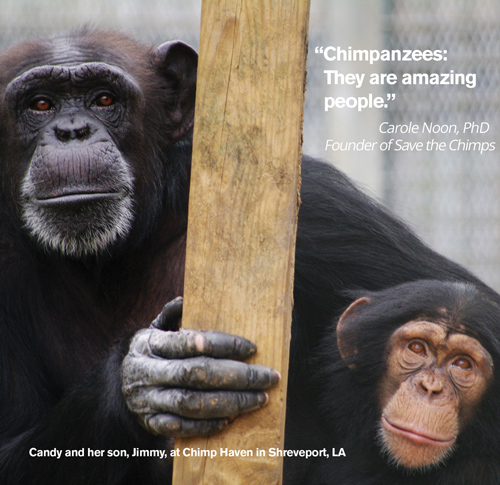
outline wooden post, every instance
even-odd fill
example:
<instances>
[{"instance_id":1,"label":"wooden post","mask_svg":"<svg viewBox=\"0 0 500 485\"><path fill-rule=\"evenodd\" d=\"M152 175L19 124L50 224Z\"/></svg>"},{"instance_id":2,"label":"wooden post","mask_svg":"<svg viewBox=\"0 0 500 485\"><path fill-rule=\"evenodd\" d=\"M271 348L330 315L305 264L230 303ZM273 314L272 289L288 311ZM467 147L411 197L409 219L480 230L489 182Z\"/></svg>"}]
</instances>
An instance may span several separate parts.
<instances>
[{"instance_id":1,"label":"wooden post","mask_svg":"<svg viewBox=\"0 0 500 485\"><path fill-rule=\"evenodd\" d=\"M261 410L241 416L223 432L210 437L178 440L176 444L179 456L174 463L174 485L201 484L273 484L281 482L281 458L269 456L269 448L283 449L294 264L296 224L299 201L300 166L309 0L210 0L203 2L187 244L183 326L189 328L216 329L244 336L257 343L258 351L252 362L276 368L282 375L280 386L270 391L270 403ZM215 451L216 457L183 457L184 448ZM229 455L248 450L253 456L221 456L221 449L227 450Z\"/></svg>"}]
</instances>

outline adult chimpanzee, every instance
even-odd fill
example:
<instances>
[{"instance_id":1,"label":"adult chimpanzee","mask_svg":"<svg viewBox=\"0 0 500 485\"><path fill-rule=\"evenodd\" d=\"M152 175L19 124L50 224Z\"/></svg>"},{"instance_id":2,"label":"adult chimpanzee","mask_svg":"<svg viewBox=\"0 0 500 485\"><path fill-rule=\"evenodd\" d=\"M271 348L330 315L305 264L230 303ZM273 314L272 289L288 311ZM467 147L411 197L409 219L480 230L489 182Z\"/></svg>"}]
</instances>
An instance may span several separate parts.
<instances>
[{"instance_id":1,"label":"adult chimpanzee","mask_svg":"<svg viewBox=\"0 0 500 485\"><path fill-rule=\"evenodd\" d=\"M227 417L263 406L268 398L264 391L279 378L271 369L238 362L254 352L256 347L244 339L214 332L177 331L181 302L171 302L153 322L165 303L182 293L187 203L197 55L183 43L168 43L151 52L120 34L84 30L67 36L21 44L0 55L0 333L0 482L9 483L165 483L171 460L133 458L132 448L166 450L171 436L210 433L227 425ZM314 449L327 443L328 431L321 405L344 398L320 378L315 366L323 338L327 338L333 321L354 299L347 290L376 290L421 278L472 282L493 301L498 297L467 272L428 249L401 224L357 190L335 169L306 158L303 164L302 200L297 247L295 299L286 437L286 448ZM301 484L308 476L307 462L286 462L287 481ZM491 471L498 465L495 453L490 456L478 454L475 463ZM491 413L490 422L469 420L478 430L498 426L498 415ZM128 450L129 457L107 458L107 450ZM493 444L490 431L478 444L480 451ZM495 361L497 355L479 334L478 339ZM496 388L496 377L484 376L490 390ZM65 458L65 452L81 452L86 456ZM463 321L467 329L474 333L473 322ZM359 351L346 350L349 359ZM384 383L384 396L392 387Z\"/></svg>"}]
</instances>

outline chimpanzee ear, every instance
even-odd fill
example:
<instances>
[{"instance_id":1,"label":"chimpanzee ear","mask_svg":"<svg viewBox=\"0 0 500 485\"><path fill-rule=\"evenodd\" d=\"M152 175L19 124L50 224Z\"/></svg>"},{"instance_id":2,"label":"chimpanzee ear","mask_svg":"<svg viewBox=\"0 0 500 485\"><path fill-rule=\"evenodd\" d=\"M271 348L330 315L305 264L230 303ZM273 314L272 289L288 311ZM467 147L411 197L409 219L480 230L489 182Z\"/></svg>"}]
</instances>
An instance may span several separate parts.
<instances>
[{"instance_id":1,"label":"chimpanzee ear","mask_svg":"<svg viewBox=\"0 0 500 485\"><path fill-rule=\"evenodd\" d=\"M348 366L352 369L356 366L352 363L352 358L358 351L356 344L355 332L353 331L352 324L353 316L362 310L363 306L370 302L370 298L363 297L354 301L345 311L341 316L337 324L337 343L340 355L345 362L348 362Z\"/></svg>"},{"instance_id":2,"label":"chimpanzee ear","mask_svg":"<svg viewBox=\"0 0 500 485\"><path fill-rule=\"evenodd\" d=\"M192 129L194 122L194 114L198 55L190 46L179 41L170 41L161 45L153 52L152 59L160 75L168 83L164 102L167 110L171 125L165 134L172 143L186 135Z\"/></svg>"}]
</instances>

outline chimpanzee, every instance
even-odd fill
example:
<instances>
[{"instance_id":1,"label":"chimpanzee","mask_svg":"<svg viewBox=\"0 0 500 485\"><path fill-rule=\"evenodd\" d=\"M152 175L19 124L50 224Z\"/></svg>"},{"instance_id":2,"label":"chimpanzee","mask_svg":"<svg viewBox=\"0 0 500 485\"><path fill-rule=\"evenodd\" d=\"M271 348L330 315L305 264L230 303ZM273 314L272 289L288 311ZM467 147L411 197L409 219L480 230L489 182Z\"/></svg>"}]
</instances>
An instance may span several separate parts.
<instances>
[{"instance_id":1,"label":"chimpanzee","mask_svg":"<svg viewBox=\"0 0 500 485\"><path fill-rule=\"evenodd\" d=\"M483 328L476 338L490 353L497 368L499 319L491 315L500 304L498 294L465 270L425 246L408 228L359 190L340 172L305 157L302 164L303 173L295 267L294 302L285 445L287 449L323 450L344 449L346 457L323 459L285 458L283 483L354 484L419 483L418 479L428 483L472 483L466 479L477 471L471 464L468 470L451 471L448 479L446 461L429 478L427 471L422 476L408 470L402 474L395 472L395 482L386 476L387 459L380 458L380 448L374 442L373 428L379 420L380 404L373 403L378 394L375 388L384 372L377 363L385 354L383 350L373 357L373 378L363 387L349 385L357 377L363 385L367 376L345 366L337 349L336 339L332 336L339 318L353 302L370 292L384 290L405 283L431 279L440 281L465 282L477 288L478 300L487 299L492 302L482 324L464 319L463 324L472 334L478 324ZM478 441L477 454L473 460L484 473L482 483L499 483L497 472L500 462L498 433L492 431L500 422L500 417L491 406L487 417L471 424L486 439ZM377 331L359 330L369 344L380 329L398 307L396 294L392 306L387 305L387 315L379 321ZM490 388L493 396L499 399L498 378L495 373ZM366 368L372 367L371 354L366 357ZM385 340L379 340L375 349L385 346ZM431 306L422 301L422 313ZM345 475L334 472L343 468ZM484 307L478 306L479 316Z\"/></svg>"},{"instance_id":2,"label":"chimpanzee","mask_svg":"<svg viewBox=\"0 0 500 485\"><path fill-rule=\"evenodd\" d=\"M498 381L494 376L500 357L498 299L491 298L470 283L427 280L418 280L376 292L357 291L350 294L356 299L339 318L335 329L331 329L317 355L318 377L323 387L320 406L321 418L325 431L318 446L325 446L332 457L313 460L304 476L304 483L325 484L445 484L500 483Z\"/></svg>"},{"instance_id":3,"label":"chimpanzee","mask_svg":"<svg viewBox=\"0 0 500 485\"><path fill-rule=\"evenodd\" d=\"M257 350L254 344L242 338L221 333L178 330L181 308L180 299L167 303L182 294L191 148L197 59L194 50L177 41L150 50L121 34L84 29L70 34L17 45L0 55L0 417L0 482L5 483L165 483L170 473L171 459L134 457L133 449L154 450L157 457L170 448L172 437L215 432L228 424L229 417L266 405L266 390L280 379L274 370L240 362ZM460 281L473 284L481 295L498 302L498 296L465 270L428 249L408 229L362 193L334 168L306 157L303 162L302 205L299 218L286 436L287 449L317 449L329 435L323 407L344 397L331 386L319 357L336 319L355 298L352 290L374 291L421 279ZM311 472L302 460L285 461L287 483L304 483ZM498 445L488 430L496 427L499 416L490 412L490 422L470 420L478 432L488 428L480 447ZM358 367L356 348L346 351L348 365ZM496 354L480 333L477 338L495 362ZM496 375L485 377L489 389L496 389ZM497 456L492 452L488 468L496 466ZM463 322L468 331L474 333L474 322ZM379 394L387 394L393 384L389 382ZM496 335L496 326L486 323L492 335ZM340 417L349 427L350 413ZM128 456L109 456L123 449ZM376 461L378 450L368 456Z\"/></svg>"}]
</instances>

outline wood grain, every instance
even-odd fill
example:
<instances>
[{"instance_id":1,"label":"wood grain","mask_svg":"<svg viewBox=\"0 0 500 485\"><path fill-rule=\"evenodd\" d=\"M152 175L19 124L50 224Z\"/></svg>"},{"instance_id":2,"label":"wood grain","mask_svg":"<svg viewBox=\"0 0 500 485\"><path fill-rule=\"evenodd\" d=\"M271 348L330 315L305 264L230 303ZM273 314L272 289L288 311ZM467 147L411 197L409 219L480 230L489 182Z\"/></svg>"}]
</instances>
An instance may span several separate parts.
<instances>
[{"instance_id":1,"label":"wood grain","mask_svg":"<svg viewBox=\"0 0 500 485\"><path fill-rule=\"evenodd\" d=\"M206 0L203 4L188 228L183 325L187 328L216 329L244 336L257 343L258 351L252 362L276 368L282 375L281 385L269 392L270 402L264 409L240 417L223 432L208 438L183 439L175 442L180 456L174 463L174 484L272 484L281 482L282 458L269 456L269 448L283 448L286 392L292 301L296 225L299 200L300 166L309 0L286 1ZM199 455L204 450L215 450L216 457L183 457L183 451L192 449ZM221 456L221 448L236 453L247 449L253 456ZM258 450L264 450L264 456L258 456Z\"/></svg>"}]
</instances>

